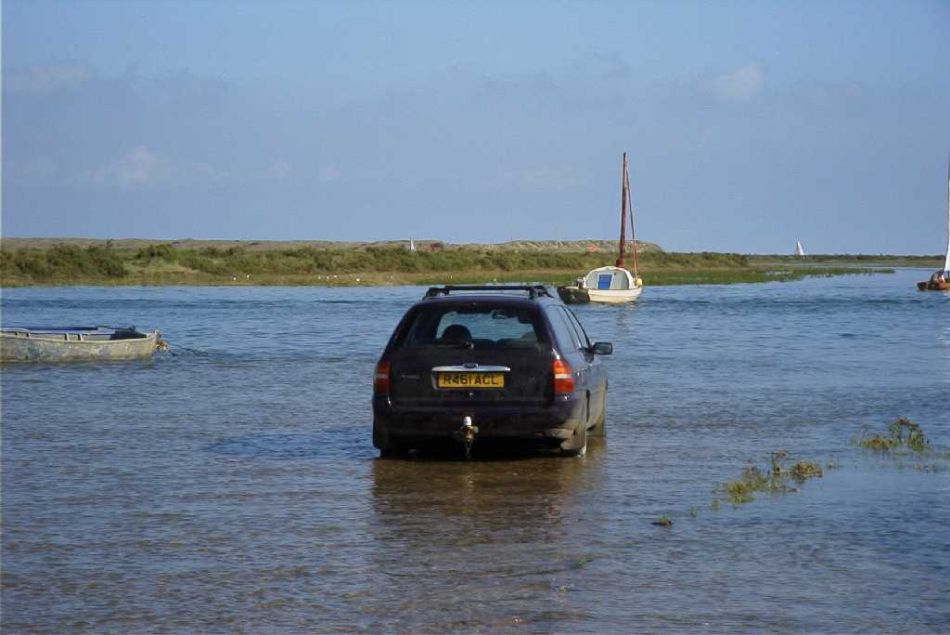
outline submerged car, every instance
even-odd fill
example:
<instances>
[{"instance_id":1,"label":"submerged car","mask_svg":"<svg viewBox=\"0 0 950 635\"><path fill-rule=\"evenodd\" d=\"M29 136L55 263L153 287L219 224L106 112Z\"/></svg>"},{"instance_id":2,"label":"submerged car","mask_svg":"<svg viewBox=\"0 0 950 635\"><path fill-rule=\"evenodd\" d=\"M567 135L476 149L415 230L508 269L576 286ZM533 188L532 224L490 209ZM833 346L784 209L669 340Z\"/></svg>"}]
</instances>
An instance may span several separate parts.
<instances>
[{"instance_id":1,"label":"submerged car","mask_svg":"<svg viewBox=\"0 0 950 635\"><path fill-rule=\"evenodd\" d=\"M606 415L607 371L598 356L612 354L612 344L605 342L592 343L575 315L543 286L488 285L431 287L422 300L410 308L395 329L375 369L373 389L373 443L382 456L396 456L440 441L455 440L468 452L474 443L486 440L527 441L539 446L559 449L566 455L582 455L586 452L588 435L603 435Z\"/></svg>"}]
</instances>

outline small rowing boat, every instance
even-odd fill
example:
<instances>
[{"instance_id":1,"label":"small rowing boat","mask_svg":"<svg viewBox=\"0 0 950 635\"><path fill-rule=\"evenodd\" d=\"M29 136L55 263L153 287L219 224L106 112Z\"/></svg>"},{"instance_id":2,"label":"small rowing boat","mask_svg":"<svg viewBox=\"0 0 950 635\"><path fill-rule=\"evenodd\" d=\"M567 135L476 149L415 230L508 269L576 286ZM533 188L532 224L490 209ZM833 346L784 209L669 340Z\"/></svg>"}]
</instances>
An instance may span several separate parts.
<instances>
[{"instance_id":1,"label":"small rowing boat","mask_svg":"<svg viewBox=\"0 0 950 635\"><path fill-rule=\"evenodd\" d=\"M21 362L100 361L150 358L155 350L165 346L157 330L142 332L133 327L117 328L99 326L95 327L11 327L0 329L0 362Z\"/></svg>"}]
</instances>

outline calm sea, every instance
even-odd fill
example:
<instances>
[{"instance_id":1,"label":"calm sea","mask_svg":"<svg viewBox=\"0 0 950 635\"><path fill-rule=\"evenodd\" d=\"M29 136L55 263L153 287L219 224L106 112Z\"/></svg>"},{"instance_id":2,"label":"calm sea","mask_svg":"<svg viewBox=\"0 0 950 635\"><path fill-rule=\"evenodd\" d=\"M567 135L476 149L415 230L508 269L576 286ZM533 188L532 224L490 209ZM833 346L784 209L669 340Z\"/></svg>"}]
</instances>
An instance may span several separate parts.
<instances>
[{"instance_id":1,"label":"calm sea","mask_svg":"<svg viewBox=\"0 0 950 635\"><path fill-rule=\"evenodd\" d=\"M950 294L916 292L913 283L928 272L901 271L891 275L853 276L759 285L648 287L636 306L576 308L593 339L613 342L606 439L579 459L529 456L477 460L378 460L371 445L369 396L374 362L398 319L423 288L27 288L2 291L2 324L107 324L159 328L173 348L150 362L3 367L2 374L2 624L3 632L247 632L251 633L376 632L950 632L950 298ZM713 509L719 485L780 450L797 459L838 466L791 493ZM900 416L921 425L936 450L926 457L873 456L851 443L864 432L880 432ZM660 515L670 516L672 528L652 525Z\"/></svg>"}]
</instances>

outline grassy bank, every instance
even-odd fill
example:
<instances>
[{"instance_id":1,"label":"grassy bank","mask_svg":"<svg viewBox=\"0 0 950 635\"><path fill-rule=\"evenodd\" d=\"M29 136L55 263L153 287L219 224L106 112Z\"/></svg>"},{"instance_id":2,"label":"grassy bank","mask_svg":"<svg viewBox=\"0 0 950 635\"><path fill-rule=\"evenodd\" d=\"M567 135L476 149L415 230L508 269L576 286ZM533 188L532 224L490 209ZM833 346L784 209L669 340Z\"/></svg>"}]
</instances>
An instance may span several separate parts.
<instances>
[{"instance_id":1,"label":"grassy bank","mask_svg":"<svg viewBox=\"0 0 950 635\"><path fill-rule=\"evenodd\" d=\"M20 240L5 240L0 252L0 283L5 286L84 284L109 285L385 285L533 281L563 285L592 268L612 263L611 243L588 241L547 243L524 243L520 246L427 244L422 250L410 251L400 244L318 244L282 243L228 243L228 247L147 241L66 241L39 245ZM639 261L641 275L649 285L698 284L719 284L799 279L803 277L875 272L894 266L938 267L937 257L855 256L757 256L715 253L667 253L653 245L645 245Z\"/></svg>"}]
</instances>

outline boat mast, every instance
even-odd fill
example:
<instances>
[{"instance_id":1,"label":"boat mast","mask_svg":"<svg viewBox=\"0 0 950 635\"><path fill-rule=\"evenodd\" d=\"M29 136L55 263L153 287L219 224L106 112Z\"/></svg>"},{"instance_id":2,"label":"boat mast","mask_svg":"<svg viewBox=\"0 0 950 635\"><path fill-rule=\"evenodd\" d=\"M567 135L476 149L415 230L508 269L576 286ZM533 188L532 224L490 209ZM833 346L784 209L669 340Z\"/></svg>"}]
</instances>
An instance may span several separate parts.
<instances>
[{"instance_id":1,"label":"boat mast","mask_svg":"<svg viewBox=\"0 0 950 635\"><path fill-rule=\"evenodd\" d=\"M631 228L631 241L632 249L633 271L634 278L638 278L637 253L637 247L635 233L634 210L631 197L628 172L626 163L625 161L624 170L624 175Z\"/></svg>"},{"instance_id":2,"label":"boat mast","mask_svg":"<svg viewBox=\"0 0 950 635\"><path fill-rule=\"evenodd\" d=\"M627 156L625 151L623 155L621 181L621 225L618 254L616 262L616 267L624 267L625 238L625 228L627 209L627 181L626 177L627 171Z\"/></svg>"},{"instance_id":3,"label":"boat mast","mask_svg":"<svg viewBox=\"0 0 950 635\"><path fill-rule=\"evenodd\" d=\"M947 212L947 225L946 229L947 233L947 249L944 266L944 272L950 272L950 155L948 155L948 185L947 196L948 200L947 203L948 207Z\"/></svg>"}]
</instances>

